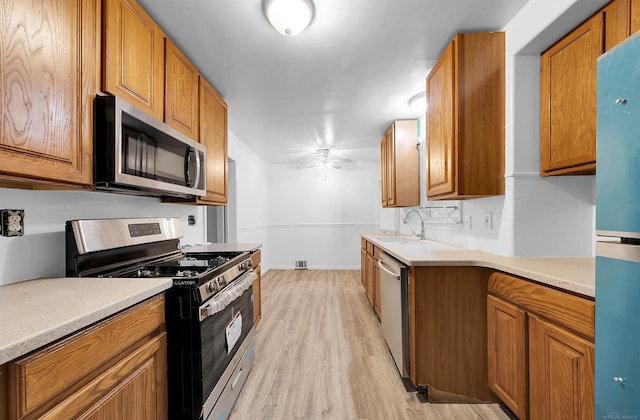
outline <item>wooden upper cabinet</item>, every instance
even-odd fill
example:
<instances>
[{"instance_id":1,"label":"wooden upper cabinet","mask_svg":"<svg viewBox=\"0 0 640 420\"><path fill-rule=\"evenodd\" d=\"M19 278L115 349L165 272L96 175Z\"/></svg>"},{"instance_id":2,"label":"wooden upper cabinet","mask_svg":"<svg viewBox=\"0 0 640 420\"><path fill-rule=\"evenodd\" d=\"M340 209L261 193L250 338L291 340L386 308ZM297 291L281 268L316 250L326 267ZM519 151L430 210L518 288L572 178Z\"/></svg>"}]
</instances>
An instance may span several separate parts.
<instances>
[{"instance_id":1,"label":"wooden upper cabinet","mask_svg":"<svg viewBox=\"0 0 640 420\"><path fill-rule=\"evenodd\" d=\"M455 193L455 176L454 169L456 165L454 154L456 130L455 109L456 101L454 87L455 62L454 51L455 41L449 44L428 76L426 85L429 106L427 116L427 123L428 131L426 147L427 159L428 164L426 168L427 182L427 196Z\"/></svg>"},{"instance_id":2,"label":"wooden upper cabinet","mask_svg":"<svg viewBox=\"0 0 640 420\"><path fill-rule=\"evenodd\" d=\"M199 204L225 205L228 201L228 111L226 103L204 78L200 77L200 104L199 108L200 118L200 143L206 146L207 150L206 184L207 196L198 198Z\"/></svg>"},{"instance_id":3,"label":"wooden upper cabinet","mask_svg":"<svg viewBox=\"0 0 640 420\"><path fill-rule=\"evenodd\" d=\"M630 16L630 29L629 31L630 35L634 34L640 30L640 0L629 0Z\"/></svg>"},{"instance_id":4,"label":"wooden upper cabinet","mask_svg":"<svg viewBox=\"0 0 640 420\"><path fill-rule=\"evenodd\" d=\"M565 419L594 419L594 345L562 328L556 326L529 314L529 350L530 394L530 418L543 420L560 418Z\"/></svg>"},{"instance_id":5,"label":"wooden upper cabinet","mask_svg":"<svg viewBox=\"0 0 640 420\"><path fill-rule=\"evenodd\" d=\"M596 150L596 94L597 58L603 51L603 14L599 13L582 24L541 55L541 175L579 174L584 173L591 174L595 172Z\"/></svg>"},{"instance_id":6,"label":"wooden upper cabinet","mask_svg":"<svg viewBox=\"0 0 640 420\"><path fill-rule=\"evenodd\" d=\"M164 116L164 42L165 36L162 31L136 2L128 0L103 0L103 90L112 94L118 96L161 121Z\"/></svg>"},{"instance_id":7,"label":"wooden upper cabinet","mask_svg":"<svg viewBox=\"0 0 640 420\"><path fill-rule=\"evenodd\" d=\"M505 52L504 33L500 32L458 34L446 48L427 78L426 83L427 101L429 105L426 118L427 124L426 149L426 182L428 199L463 199L504 194L505 92Z\"/></svg>"},{"instance_id":8,"label":"wooden upper cabinet","mask_svg":"<svg viewBox=\"0 0 640 420\"><path fill-rule=\"evenodd\" d=\"M93 181L92 103L98 88L100 39L99 35L100 9L98 0L81 0L58 2L35 2L27 7L19 0L3 1L0 34L0 74L4 75L0 81L0 176L2 185L16 181L33 185L52 184L89 188Z\"/></svg>"},{"instance_id":9,"label":"wooden upper cabinet","mask_svg":"<svg viewBox=\"0 0 640 420\"><path fill-rule=\"evenodd\" d=\"M381 179L382 207L405 207L418 206L420 201L419 192L419 158L417 144L417 120L399 120L392 124L381 141Z\"/></svg>"},{"instance_id":10,"label":"wooden upper cabinet","mask_svg":"<svg viewBox=\"0 0 640 420\"><path fill-rule=\"evenodd\" d=\"M602 9L604 32L604 52L608 51L630 36L630 4L631 0L613 0Z\"/></svg>"},{"instance_id":11,"label":"wooden upper cabinet","mask_svg":"<svg viewBox=\"0 0 640 420\"><path fill-rule=\"evenodd\" d=\"M198 128L199 122L199 74L197 70L178 48L169 39L165 38L165 112L164 119L166 123L186 135L196 140L200 137Z\"/></svg>"}]
</instances>

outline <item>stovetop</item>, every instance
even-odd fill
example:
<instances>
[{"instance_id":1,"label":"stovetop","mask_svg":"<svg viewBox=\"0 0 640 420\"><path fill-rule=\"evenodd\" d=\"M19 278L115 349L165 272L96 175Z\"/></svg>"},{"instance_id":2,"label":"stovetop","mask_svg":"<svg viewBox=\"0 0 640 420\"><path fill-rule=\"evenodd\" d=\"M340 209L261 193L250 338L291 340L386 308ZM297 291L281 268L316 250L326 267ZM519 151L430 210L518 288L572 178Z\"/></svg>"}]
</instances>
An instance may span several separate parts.
<instances>
[{"instance_id":1,"label":"stovetop","mask_svg":"<svg viewBox=\"0 0 640 420\"><path fill-rule=\"evenodd\" d=\"M175 287L190 287L196 289L199 301L203 301L211 297L252 268L249 252L192 252L180 250L180 240L182 233L180 220L176 218L145 218L143 219L100 219L67 221L66 226L66 268L68 276L136 278L151 277L171 277Z\"/></svg>"}]
</instances>

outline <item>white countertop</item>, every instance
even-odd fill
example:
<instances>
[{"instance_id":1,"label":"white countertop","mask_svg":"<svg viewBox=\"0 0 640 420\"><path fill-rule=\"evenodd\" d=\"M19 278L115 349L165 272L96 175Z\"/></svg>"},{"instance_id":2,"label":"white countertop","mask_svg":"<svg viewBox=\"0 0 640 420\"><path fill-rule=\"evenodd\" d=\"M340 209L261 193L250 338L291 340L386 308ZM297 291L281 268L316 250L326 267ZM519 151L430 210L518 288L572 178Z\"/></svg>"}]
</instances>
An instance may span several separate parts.
<instances>
[{"instance_id":1,"label":"white countertop","mask_svg":"<svg viewBox=\"0 0 640 420\"><path fill-rule=\"evenodd\" d=\"M208 243L188 245L182 248L185 253L194 252L254 252L263 246L262 244L254 243L214 243L208 242Z\"/></svg>"},{"instance_id":2,"label":"white countertop","mask_svg":"<svg viewBox=\"0 0 640 420\"><path fill-rule=\"evenodd\" d=\"M136 279L116 278L52 278L31 280L0 286L0 364L10 361L40 347L81 329L172 287L171 278Z\"/></svg>"},{"instance_id":3,"label":"white countertop","mask_svg":"<svg viewBox=\"0 0 640 420\"><path fill-rule=\"evenodd\" d=\"M371 242L381 249L409 266L477 266L495 269L575 293L590 297L595 297L595 257L549 257L529 258L507 257L481 251L468 249L432 241L411 241L404 243L387 242L386 238L394 235L378 233L361 234L366 240ZM395 235L409 240L411 237Z\"/></svg>"}]
</instances>

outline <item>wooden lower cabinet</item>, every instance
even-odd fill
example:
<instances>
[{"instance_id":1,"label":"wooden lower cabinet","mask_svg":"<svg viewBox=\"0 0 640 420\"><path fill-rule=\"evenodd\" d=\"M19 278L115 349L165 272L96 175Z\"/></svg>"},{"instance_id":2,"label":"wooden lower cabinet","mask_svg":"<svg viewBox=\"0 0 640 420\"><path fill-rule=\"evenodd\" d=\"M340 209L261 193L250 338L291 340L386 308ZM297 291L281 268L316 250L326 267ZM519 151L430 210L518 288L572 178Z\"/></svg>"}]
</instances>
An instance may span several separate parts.
<instances>
[{"instance_id":1,"label":"wooden lower cabinet","mask_svg":"<svg viewBox=\"0 0 640 420\"><path fill-rule=\"evenodd\" d=\"M522 279L500 273L493 273L489 279L487 305L489 386L520 419L594 419L594 329L595 307L593 300L574 295Z\"/></svg>"},{"instance_id":2,"label":"wooden lower cabinet","mask_svg":"<svg viewBox=\"0 0 640 420\"><path fill-rule=\"evenodd\" d=\"M409 268L409 306L410 378L415 386L428 386L429 399L437 401L436 391L446 399L451 398L460 401L464 398L469 401L500 401L487 385L487 312L486 299L489 270L481 267L459 267L413 266Z\"/></svg>"},{"instance_id":3,"label":"wooden lower cabinet","mask_svg":"<svg viewBox=\"0 0 640 420\"><path fill-rule=\"evenodd\" d=\"M366 282L366 286L365 288L369 303L373 306L374 299L373 298L373 291L375 263L374 258L371 254L367 254Z\"/></svg>"},{"instance_id":4,"label":"wooden lower cabinet","mask_svg":"<svg viewBox=\"0 0 640 420\"><path fill-rule=\"evenodd\" d=\"M380 251L377 247L374 249L373 286L373 304L374 310L379 319L381 319L381 308L380 285L380 269L378 263L380 256Z\"/></svg>"},{"instance_id":5,"label":"wooden lower cabinet","mask_svg":"<svg viewBox=\"0 0 640 420\"><path fill-rule=\"evenodd\" d=\"M380 253L380 249L373 244L364 239L361 239L361 282L371 306L379 319L381 318L380 301L380 272L378 264Z\"/></svg>"},{"instance_id":6,"label":"wooden lower cabinet","mask_svg":"<svg viewBox=\"0 0 640 420\"><path fill-rule=\"evenodd\" d=\"M261 319L262 312L261 297L261 250L259 249L251 253L251 263L256 273L257 277L252 286L253 300L253 308L254 318L253 316L254 327L256 327Z\"/></svg>"},{"instance_id":7,"label":"wooden lower cabinet","mask_svg":"<svg viewBox=\"0 0 640 420\"><path fill-rule=\"evenodd\" d=\"M71 418L104 419L124 418L131 419L167 419L167 361L164 295L159 295L111 317L56 343L52 344L8 364L9 419L67 419Z\"/></svg>"},{"instance_id":8,"label":"wooden lower cabinet","mask_svg":"<svg viewBox=\"0 0 640 420\"><path fill-rule=\"evenodd\" d=\"M559 327L529 314L529 343L530 419L594 419L594 344L583 339L565 329Z\"/></svg>"},{"instance_id":9,"label":"wooden lower cabinet","mask_svg":"<svg viewBox=\"0 0 640 420\"><path fill-rule=\"evenodd\" d=\"M261 319L261 272L260 265L254 269L258 278L254 281L252 286L253 298L253 319L254 327L256 327Z\"/></svg>"},{"instance_id":10,"label":"wooden lower cabinet","mask_svg":"<svg viewBox=\"0 0 640 420\"><path fill-rule=\"evenodd\" d=\"M528 396L526 348L526 313L521 309L499 298L489 295L487 299L488 367L488 380L489 386L517 417L522 420L527 418L527 406Z\"/></svg>"}]
</instances>

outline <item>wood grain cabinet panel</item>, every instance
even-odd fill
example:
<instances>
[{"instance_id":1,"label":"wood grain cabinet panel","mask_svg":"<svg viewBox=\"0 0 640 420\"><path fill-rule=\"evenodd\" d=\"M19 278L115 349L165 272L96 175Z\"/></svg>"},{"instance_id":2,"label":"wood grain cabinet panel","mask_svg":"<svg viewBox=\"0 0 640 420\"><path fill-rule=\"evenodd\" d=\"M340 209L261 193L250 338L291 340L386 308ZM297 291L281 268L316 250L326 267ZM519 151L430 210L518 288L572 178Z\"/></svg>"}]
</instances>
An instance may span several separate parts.
<instances>
[{"instance_id":1,"label":"wood grain cabinet panel","mask_svg":"<svg viewBox=\"0 0 640 420\"><path fill-rule=\"evenodd\" d=\"M151 418L164 419L167 415L166 340L164 314L164 294L150 299L69 337L17 360L9 363L9 419L49 418L56 419L78 418L122 418L123 413L131 413L133 418L148 418L149 413L156 413ZM144 413L140 417L134 414Z\"/></svg>"},{"instance_id":2,"label":"wood grain cabinet panel","mask_svg":"<svg viewBox=\"0 0 640 420\"><path fill-rule=\"evenodd\" d=\"M417 120L401 120L393 122L381 140L381 179L382 207L405 207L418 206L420 201L419 192L419 158L417 144Z\"/></svg>"},{"instance_id":3,"label":"wood grain cabinet panel","mask_svg":"<svg viewBox=\"0 0 640 420\"><path fill-rule=\"evenodd\" d=\"M463 199L504 194L505 56L504 32L457 34L445 50L426 79L427 101L429 105L426 118L427 125L426 146L426 194L429 200L448 199Z\"/></svg>"},{"instance_id":4,"label":"wood grain cabinet panel","mask_svg":"<svg viewBox=\"0 0 640 420\"><path fill-rule=\"evenodd\" d=\"M639 31L640 31L640 0L629 0L630 14L630 35L632 35Z\"/></svg>"},{"instance_id":5,"label":"wood grain cabinet panel","mask_svg":"<svg viewBox=\"0 0 640 420\"><path fill-rule=\"evenodd\" d=\"M630 2L633 0L613 0L602 9L604 33L604 52L608 51L629 37L630 33L630 22L631 18L630 11Z\"/></svg>"},{"instance_id":6,"label":"wood grain cabinet panel","mask_svg":"<svg viewBox=\"0 0 640 420\"><path fill-rule=\"evenodd\" d=\"M594 301L502 273L493 273L489 279L487 304L488 308L489 376L489 385L520 419L593 419L594 399Z\"/></svg>"},{"instance_id":7,"label":"wood grain cabinet panel","mask_svg":"<svg viewBox=\"0 0 640 420\"><path fill-rule=\"evenodd\" d=\"M207 195L198 199L201 204L210 204L225 205L228 201L228 111L227 104L206 80L200 76L199 80L200 86L200 123L200 143L207 147L207 168L206 183Z\"/></svg>"},{"instance_id":8,"label":"wood grain cabinet panel","mask_svg":"<svg viewBox=\"0 0 640 420\"><path fill-rule=\"evenodd\" d=\"M428 386L430 398L438 391L461 402L466 396L468 401L500 401L488 386L487 355L487 308L486 301L489 272L487 268L473 267L410 266L409 271L409 296L410 378L415 386Z\"/></svg>"},{"instance_id":9,"label":"wood grain cabinet panel","mask_svg":"<svg viewBox=\"0 0 640 420\"><path fill-rule=\"evenodd\" d=\"M597 58L603 51L602 31L603 16L600 12L582 24L541 55L541 175L578 174L582 173L591 174L595 172L596 150L596 86Z\"/></svg>"},{"instance_id":10,"label":"wood grain cabinet panel","mask_svg":"<svg viewBox=\"0 0 640 420\"><path fill-rule=\"evenodd\" d=\"M16 181L36 184L53 184L89 188L93 183L92 174L92 102L98 87L100 38L99 37L100 13L99 0L56 1L48 0L27 3L13 0L3 1L0 13L0 72L3 76L0 82L0 177L9 182Z\"/></svg>"},{"instance_id":11,"label":"wood grain cabinet panel","mask_svg":"<svg viewBox=\"0 0 640 420\"><path fill-rule=\"evenodd\" d=\"M487 299L488 345L488 380L489 386L514 413L521 420L527 419L528 409L527 404L528 398L526 344L526 315L523 310L499 298L489 295Z\"/></svg>"},{"instance_id":12,"label":"wood grain cabinet panel","mask_svg":"<svg viewBox=\"0 0 640 420\"><path fill-rule=\"evenodd\" d=\"M254 317L253 322L256 327L261 319L261 312L262 308L261 301L261 270L260 266L254 267L257 277L252 286L253 300L253 311Z\"/></svg>"},{"instance_id":13,"label":"wood grain cabinet panel","mask_svg":"<svg viewBox=\"0 0 640 420\"><path fill-rule=\"evenodd\" d=\"M165 110L164 119L165 123L175 128L184 134L195 140L199 139L199 74L197 70L178 48L166 37L165 42Z\"/></svg>"},{"instance_id":14,"label":"wood grain cabinet panel","mask_svg":"<svg viewBox=\"0 0 640 420\"><path fill-rule=\"evenodd\" d=\"M163 122L164 112L164 80L165 66L164 41L165 35L157 25L135 1L129 0L103 0L103 90L120 97L159 120Z\"/></svg>"},{"instance_id":15,"label":"wood grain cabinet panel","mask_svg":"<svg viewBox=\"0 0 640 420\"><path fill-rule=\"evenodd\" d=\"M556 418L583 420L594 418L594 344L587 341L567 331L534 316L529 316L529 334L530 396L530 418L543 420Z\"/></svg>"}]
</instances>

